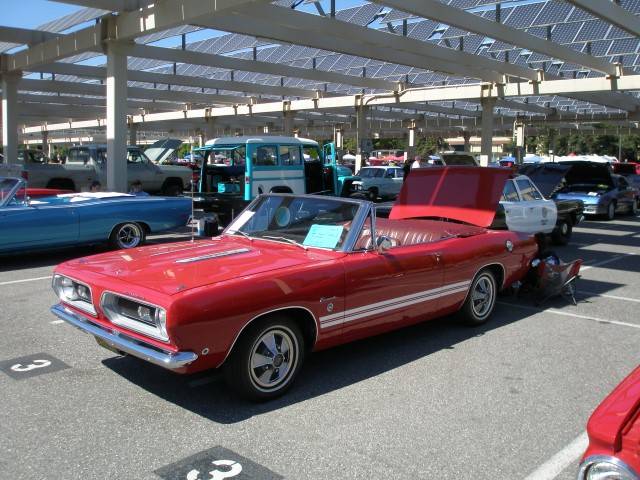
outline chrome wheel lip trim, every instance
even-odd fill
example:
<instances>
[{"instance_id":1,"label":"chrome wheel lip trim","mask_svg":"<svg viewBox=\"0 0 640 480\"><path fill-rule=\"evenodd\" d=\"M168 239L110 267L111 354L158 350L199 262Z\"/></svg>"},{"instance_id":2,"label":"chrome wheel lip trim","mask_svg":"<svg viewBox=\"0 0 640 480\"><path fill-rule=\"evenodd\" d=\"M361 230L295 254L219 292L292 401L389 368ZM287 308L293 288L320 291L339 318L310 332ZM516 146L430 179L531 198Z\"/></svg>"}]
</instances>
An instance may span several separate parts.
<instances>
[{"instance_id":1,"label":"chrome wheel lip trim","mask_svg":"<svg viewBox=\"0 0 640 480\"><path fill-rule=\"evenodd\" d=\"M276 391L288 384L292 373L296 368L298 361L297 349L299 348L297 340L294 334L287 328L282 326L278 326L264 330L257 340L253 343L248 361L249 376L254 387L263 392L269 392ZM279 374L277 379L273 382L269 383L263 383L253 370L259 367L253 367L253 360L258 347L266 337L281 335L288 345L288 351L290 352L289 361L285 361L278 367L274 367L282 370L286 365L286 369L283 373Z\"/></svg>"}]
</instances>

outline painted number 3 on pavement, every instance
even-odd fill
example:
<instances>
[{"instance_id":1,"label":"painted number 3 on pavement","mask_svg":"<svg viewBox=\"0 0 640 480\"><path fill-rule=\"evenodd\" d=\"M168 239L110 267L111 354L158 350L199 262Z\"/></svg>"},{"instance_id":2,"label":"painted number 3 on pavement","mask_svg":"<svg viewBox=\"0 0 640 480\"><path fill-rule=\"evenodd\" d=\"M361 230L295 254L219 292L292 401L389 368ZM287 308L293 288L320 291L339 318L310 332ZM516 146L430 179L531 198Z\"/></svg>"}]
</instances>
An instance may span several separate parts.
<instances>
[{"instance_id":1,"label":"painted number 3 on pavement","mask_svg":"<svg viewBox=\"0 0 640 480\"><path fill-rule=\"evenodd\" d=\"M222 471L215 469L209 472L210 478L208 479L201 479L199 470L191 470L187 475L186 480L223 480L228 478L232 478L238 476L242 472L242 468L241 464L232 460L216 460L211 462L215 466L223 466L228 467L228 471Z\"/></svg>"},{"instance_id":2,"label":"painted number 3 on pavement","mask_svg":"<svg viewBox=\"0 0 640 480\"><path fill-rule=\"evenodd\" d=\"M43 368L51 365L51 361L47 360L33 360L33 363L29 364L25 366L19 363L11 366L11 370L15 372L25 372L40 368Z\"/></svg>"}]
</instances>

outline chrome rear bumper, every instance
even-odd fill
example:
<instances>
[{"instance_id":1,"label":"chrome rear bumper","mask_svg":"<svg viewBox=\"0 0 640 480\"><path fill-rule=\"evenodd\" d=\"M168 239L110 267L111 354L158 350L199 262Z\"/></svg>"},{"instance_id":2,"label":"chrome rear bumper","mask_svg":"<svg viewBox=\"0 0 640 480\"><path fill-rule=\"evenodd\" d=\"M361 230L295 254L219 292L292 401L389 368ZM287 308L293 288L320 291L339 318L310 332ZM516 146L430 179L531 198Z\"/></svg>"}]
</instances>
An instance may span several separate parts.
<instances>
[{"instance_id":1,"label":"chrome rear bumper","mask_svg":"<svg viewBox=\"0 0 640 480\"><path fill-rule=\"evenodd\" d=\"M91 322L82 316L75 313L60 303L51 307L51 312L61 319L84 332L92 335L115 349L162 367L168 369L177 369L185 366L195 361L199 356L192 352L182 352L174 353L162 351L156 349L145 345L129 337L122 336L116 331L111 331Z\"/></svg>"}]
</instances>

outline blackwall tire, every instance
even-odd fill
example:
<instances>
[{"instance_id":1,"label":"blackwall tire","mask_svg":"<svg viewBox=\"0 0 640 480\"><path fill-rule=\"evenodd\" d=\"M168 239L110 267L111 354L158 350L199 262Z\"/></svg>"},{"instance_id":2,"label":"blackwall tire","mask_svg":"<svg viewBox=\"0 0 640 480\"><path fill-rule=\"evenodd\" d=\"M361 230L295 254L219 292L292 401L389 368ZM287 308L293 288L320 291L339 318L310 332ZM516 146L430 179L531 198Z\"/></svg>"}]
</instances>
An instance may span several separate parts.
<instances>
[{"instance_id":1,"label":"blackwall tire","mask_svg":"<svg viewBox=\"0 0 640 480\"><path fill-rule=\"evenodd\" d=\"M498 290L498 286L494 274L490 269L485 269L478 273L472 282L466 299L462 307L459 312L459 318L465 324L471 326L476 326L484 324L490 317L494 309Z\"/></svg>"},{"instance_id":2,"label":"blackwall tire","mask_svg":"<svg viewBox=\"0 0 640 480\"><path fill-rule=\"evenodd\" d=\"M567 220L563 220L556 230L553 231L551 235L551 239L554 244L563 246L568 244L572 235L572 226Z\"/></svg>"},{"instance_id":3,"label":"blackwall tire","mask_svg":"<svg viewBox=\"0 0 640 480\"><path fill-rule=\"evenodd\" d=\"M110 235L109 242L112 247L119 249L129 249L138 247L144 244L146 236L145 233L145 229L139 224L135 222L126 222L115 227Z\"/></svg>"},{"instance_id":4,"label":"blackwall tire","mask_svg":"<svg viewBox=\"0 0 640 480\"><path fill-rule=\"evenodd\" d=\"M241 396L251 401L266 401L281 396L291 387L303 364L305 355L305 349L304 338L297 324L288 317L273 316L266 321L248 327L238 340L223 368L225 379L229 386Z\"/></svg>"},{"instance_id":5,"label":"blackwall tire","mask_svg":"<svg viewBox=\"0 0 640 480\"><path fill-rule=\"evenodd\" d=\"M612 200L607 207L606 219L610 221L614 219L615 217L616 204Z\"/></svg>"}]
</instances>

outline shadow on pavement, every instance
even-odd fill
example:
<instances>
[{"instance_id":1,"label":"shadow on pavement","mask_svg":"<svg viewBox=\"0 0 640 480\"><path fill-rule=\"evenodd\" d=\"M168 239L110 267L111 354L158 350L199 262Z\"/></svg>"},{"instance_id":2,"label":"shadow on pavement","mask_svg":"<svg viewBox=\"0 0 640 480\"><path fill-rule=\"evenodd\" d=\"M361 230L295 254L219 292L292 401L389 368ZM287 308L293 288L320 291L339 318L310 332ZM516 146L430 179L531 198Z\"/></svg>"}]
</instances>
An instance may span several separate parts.
<instances>
[{"instance_id":1,"label":"shadow on pavement","mask_svg":"<svg viewBox=\"0 0 640 480\"><path fill-rule=\"evenodd\" d=\"M266 403L250 403L234 395L223 381L219 371L189 376L180 376L129 357L116 357L104 360L103 364L127 380L155 395L212 421L223 424L231 424L315 398L376 376L445 349L455 349L457 344L518 321L536 313L510 310L508 316L504 307L498 307L494 316L487 324L477 328L470 328L459 325L453 317L446 317L309 355L305 365L292 389L282 397ZM192 385L200 382L205 383L197 388Z\"/></svg>"}]
</instances>

